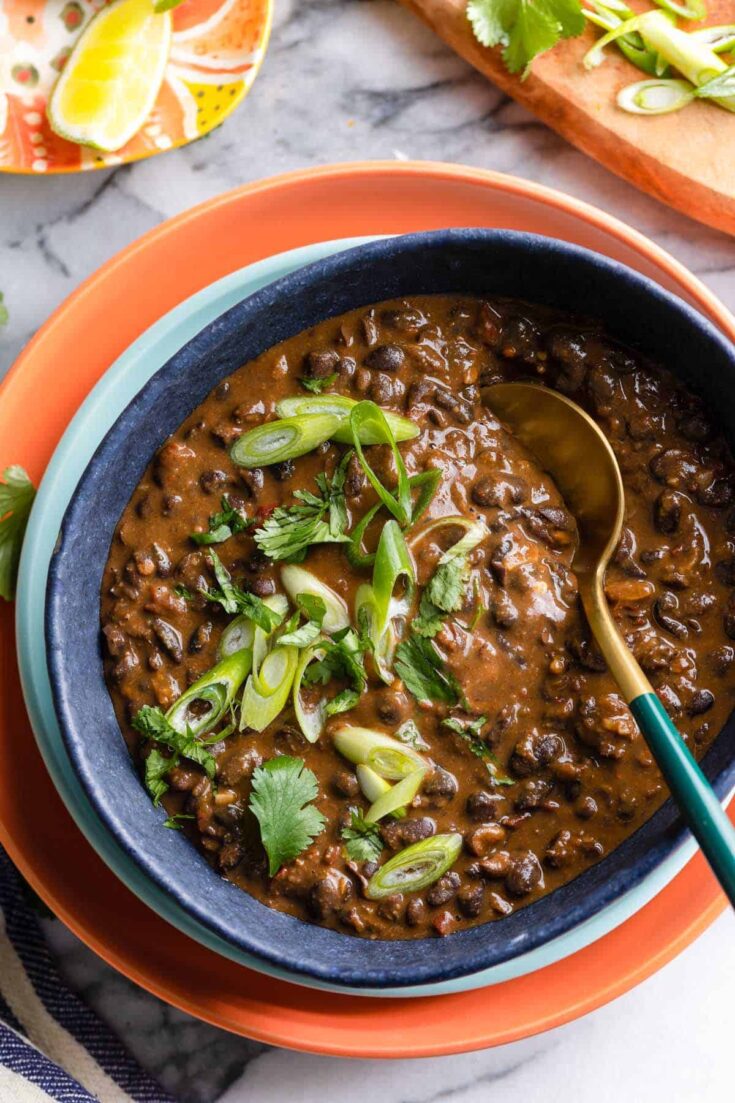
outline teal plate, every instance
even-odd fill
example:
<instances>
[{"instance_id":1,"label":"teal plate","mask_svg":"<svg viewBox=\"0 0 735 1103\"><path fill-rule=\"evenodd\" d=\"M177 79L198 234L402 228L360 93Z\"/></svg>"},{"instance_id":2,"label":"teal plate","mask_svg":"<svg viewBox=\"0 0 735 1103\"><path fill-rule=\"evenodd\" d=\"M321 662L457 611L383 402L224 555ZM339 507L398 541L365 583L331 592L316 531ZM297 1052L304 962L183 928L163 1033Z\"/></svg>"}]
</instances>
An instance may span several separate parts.
<instances>
[{"instance_id":1,"label":"teal plate","mask_svg":"<svg viewBox=\"0 0 735 1103\"><path fill-rule=\"evenodd\" d=\"M669 883L696 851L690 837L635 888L581 925L537 949L481 972L433 984L397 989L351 989L292 974L236 949L192 918L176 901L152 882L107 831L86 797L67 756L53 707L44 646L44 604L49 563L65 510L77 483L97 447L120 413L151 376L203 327L238 302L277 279L313 261L373 239L357 238L315 244L280 254L241 269L192 296L155 323L118 358L88 396L64 434L46 470L30 520L20 566L16 618L19 664L24 697L39 749L60 795L79 828L100 857L134 894L176 928L203 945L237 963L284 980L327 991L384 997L429 996L457 992L504 982L553 964L599 939L632 916Z\"/></svg>"}]
</instances>

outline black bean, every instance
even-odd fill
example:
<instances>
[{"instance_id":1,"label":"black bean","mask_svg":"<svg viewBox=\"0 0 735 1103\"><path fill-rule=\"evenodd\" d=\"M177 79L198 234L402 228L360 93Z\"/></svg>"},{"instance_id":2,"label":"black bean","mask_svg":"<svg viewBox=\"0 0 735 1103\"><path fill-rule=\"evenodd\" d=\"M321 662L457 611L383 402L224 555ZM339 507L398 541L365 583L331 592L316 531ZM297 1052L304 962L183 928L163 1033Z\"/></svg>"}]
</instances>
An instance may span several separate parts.
<instances>
[{"instance_id":1,"label":"black bean","mask_svg":"<svg viewBox=\"0 0 735 1103\"><path fill-rule=\"evenodd\" d=\"M307 375L313 378L324 378L333 374L337 371L340 360L339 354L336 350L330 349L331 350L313 351L309 352L305 358L304 367Z\"/></svg>"},{"instance_id":2,"label":"black bean","mask_svg":"<svg viewBox=\"0 0 735 1103\"><path fill-rule=\"evenodd\" d=\"M396 893L382 900L377 907L377 912L381 917L390 921L395 922L402 918L404 911L404 897L401 893Z\"/></svg>"},{"instance_id":3,"label":"black bean","mask_svg":"<svg viewBox=\"0 0 735 1103\"><path fill-rule=\"evenodd\" d=\"M273 464L272 470L275 478L279 481L285 481L293 477L295 466L293 459L288 459L274 465Z\"/></svg>"},{"instance_id":4,"label":"black bean","mask_svg":"<svg viewBox=\"0 0 735 1103\"><path fill-rule=\"evenodd\" d=\"M409 710L409 701L405 694L387 689L379 692L376 705L376 711L379 718L385 723L391 725L397 725L406 717Z\"/></svg>"},{"instance_id":5,"label":"black bean","mask_svg":"<svg viewBox=\"0 0 735 1103\"><path fill-rule=\"evenodd\" d=\"M456 896L461 884L460 876L455 871L450 871L439 879L429 890L426 895L426 902L432 907L437 907L445 905Z\"/></svg>"},{"instance_id":6,"label":"black bean","mask_svg":"<svg viewBox=\"0 0 735 1103\"><path fill-rule=\"evenodd\" d=\"M682 495L674 491L664 489L654 503L654 522L658 531L667 534L675 533L679 527L683 507L685 500Z\"/></svg>"},{"instance_id":7,"label":"black bean","mask_svg":"<svg viewBox=\"0 0 735 1103\"><path fill-rule=\"evenodd\" d=\"M356 796L359 792L359 784L354 772L346 769L342 769L335 774L332 781L334 787L340 795L348 797Z\"/></svg>"},{"instance_id":8,"label":"black bean","mask_svg":"<svg viewBox=\"0 0 735 1103\"><path fill-rule=\"evenodd\" d=\"M373 376L369 391L371 399L378 405L384 405L390 402L393 397L393 383L390 377L384 373L378 373Z\"/></svg>"},{"instance_id":9,"label":"black bean","mask_svg":"<svg viewBox=\"0 0 735 1103\"><path fill-rule=\"evenodd\" d=\"M471 885L465 885L460 891L458 895L458 906L462 913L468 918L475 918L481 914L484 905L485 889L482 883Z\"/></svg>"},{"instance_id":10,"label":"black bean","mask_svg":"<svg viewBox=\"0 0 735 1103\"><path fill-rule=\"evenodd\" d=\"M257 501L258 497L264 486L264 471L260 468L242 469L239 476L247 489L252 500Z\"/></svg>"},{"instance_id":11,"label":"black bean","mask_svg":"<svg viewBox=\"0 0 735 1103\"><path fill-rule=\"evenodd\" d=\"M394 850L398 850L433 835L436 829L436 823L428 817L420 818L407 818L401 821L390 821L381 825L381 835L387 846Z\"/></svg>"},{"instance_id":12,"label":"black bean","mask_svg":"<svg viewBox=\"0 0 735 1103\"><path fill-rule=\"evenodd\" d=\"M217 469L215 470L208 470L202 473L199 478L199 485L204 493L209 494L219 492L227 482L227 474L221 470Z\"/></svg>"},{"instance_id":13,"label":"black bean","mask_svg":"<svg viewBox=\"0 0 735 1103\"><path fill-rule=\"evenodd\" d=\"M405 362L405 353L400 346L393 344L379 345L371 351L366 358L365 363L373 371L394 373L399 371Z\"/></svg>"},{"instance_id":14,"label":"black bean","mask_svg":"<svg viewBox=\"0 0 735 1103\"><path fill-rule=\"evenodd\" d=\"M422 787L422 792L426 795L446 799L450 799L455 796L458 790L458 782L454 775L448 771L440 767L436 767L432 772L424 781Z\"/></svg>"},{"instance_id":15,"label":"black bean","mask_svg":"<svg viewBox=\"0 0 735 1103\"><path fill-rule=\"evenodd\" d=\"M479 791L471 794L467 799L466 804L466 810L471 819L477 822L490 822L496 819L498 812L498 804L503 799L484 791Z\"/></svg>"},{"instance_id":16,"label":"black bean","mask_svg":"<svg viewBox=\"0 0 735 1103\"><path fill-rule=\"evenodd\" d=\"M330 869L312 886L307 899L307 907L314 917L322 920L340 910L353 896L352 884L348 877L335 869Z\"/></svg>"},{"instance_id":17,"label":"black bean","mask_svg":"<svg viewBox=\"0 0 735 1103\"><path fill-rule=\"evenodd\" d=\"M543 872L538 859L533 852L529 851L524 854L513 859L510 869L505 879L506 890L513 896L520 897L528 894L543 882Z\"/></svg>"},{"instance_id":18,"label":"black bean","mask_svg":"<svg viewBox=\"0 0 735 1103\"><path fill-rule=\"evenodd\" d=\"M157 617L152 620L153 631L163 647L175 663L180 663L183 659L183 648L181 634L175 628L162 618Z\"/></svg>"},{"instance_id":19,"label":"black bean","mask_svg":"<svg viewBox=\"0 0 735 1103\"><path fill-rule=\"evenodd\" d=\"M519 615L517 608L506 591L502 590L492 598L490 605L490 612L495 622L500 628L507 629L511 627L517 622Z\"/></svg>"},{"instance_id":20,"label":"black bean","mask_svg":"<svg viewBox=\"0 0 735 1103\"><path fill-rule=\"evenodd\" d=\"M199 625L192 633L189 639L188 649L189 653L197 653L203 650L210 641L213 629L213 624L208 621Z\"/></svg>"},{"instance_id":21,"label":"black bean","mask_svg":"<svg viewBox=\"0 0 735 1103\"><path fill-rule=\"evenodd\" d=\"M407 905L405 918L408 926L415 927L420 925L425 921L426 909L423 899L420 897L413 897Z\"/></svg>"},{"instance_id":22,"label":"black bean","mask_svg":"<svg viewBox=\"0 0 735 1103\"><path fill-rule=\"evenodd\" d=\"M700 689L695 691L690 700L687 709L689 716L697 716L702 714L710 709L714 705L715 699L714 695L707 689Z\"/></svg>"}]
</instances>

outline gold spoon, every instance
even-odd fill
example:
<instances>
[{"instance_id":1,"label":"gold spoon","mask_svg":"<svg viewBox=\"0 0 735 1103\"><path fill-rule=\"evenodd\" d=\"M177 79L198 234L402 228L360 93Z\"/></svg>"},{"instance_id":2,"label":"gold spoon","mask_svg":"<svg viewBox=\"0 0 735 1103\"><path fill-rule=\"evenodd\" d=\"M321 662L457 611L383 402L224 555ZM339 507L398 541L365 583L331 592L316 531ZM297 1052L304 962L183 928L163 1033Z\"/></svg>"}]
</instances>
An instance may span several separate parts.
<instances>
[{"instance_id":1,"label":"gold spoon","mask_svg":"<svg viewBox=\"0 0 735 1103\"><path fill-rule=\"evenodd\" d=\"M592 632L611 673L626 700L683 815L733 905L735 901L735 830L713 791L618 630L604 595L604 580L608 564L620 538L624 512L624 489L616 457L606 437L591 417L575 403L554 391L536 384L508 383L483 388L482 401L510 427L516 437L533 453L552 477L578 524L579 539L572 565L578 581L580 598Z\"/></svg>"}]
</instances>

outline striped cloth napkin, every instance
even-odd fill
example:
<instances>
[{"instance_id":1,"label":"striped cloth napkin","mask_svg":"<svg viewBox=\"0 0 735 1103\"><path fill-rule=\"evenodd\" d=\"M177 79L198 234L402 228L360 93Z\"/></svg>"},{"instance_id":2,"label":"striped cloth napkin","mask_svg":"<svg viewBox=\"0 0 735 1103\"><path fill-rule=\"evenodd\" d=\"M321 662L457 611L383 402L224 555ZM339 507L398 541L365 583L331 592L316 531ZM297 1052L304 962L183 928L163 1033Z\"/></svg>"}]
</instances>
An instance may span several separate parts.
<instances>
[{"instance_id":1,"label":"striped cloth napkin","mask_svg":"<svg viewBox=\"0 0 735 1103\"><path fill-rule=\"evenodd\" d=\"M148 1076L97 1016L64 985L50 956L35 915L29 904L29 893L4 850L0 846L0 1103L122 1103L174 1103L173 1099Z\"/></svg>"}]
</instances>

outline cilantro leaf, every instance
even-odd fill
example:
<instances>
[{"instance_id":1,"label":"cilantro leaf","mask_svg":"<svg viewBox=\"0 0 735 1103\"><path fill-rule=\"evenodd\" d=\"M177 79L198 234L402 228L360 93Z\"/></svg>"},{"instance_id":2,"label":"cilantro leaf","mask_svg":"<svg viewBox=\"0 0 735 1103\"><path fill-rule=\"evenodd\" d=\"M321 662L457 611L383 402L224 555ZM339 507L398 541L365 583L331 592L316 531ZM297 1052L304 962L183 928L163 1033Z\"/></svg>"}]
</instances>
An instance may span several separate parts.
<instances>
[{"instance_id":1,"label":"cilantro leaf","mask_svg":"<svg viewBox=\"0 0 735 1103\"><path fill-rule=\"evenodd\" d=\"M166 759L168 770L177 764L180 755L202 766L209 778L213 780L216 770L216 760L203 743L196 739L188 729L185 733L177 731L158 707L144 705L136 714L131 723L132 727L147 738L170 749L174 752L173 758ZM151 755L146 761L146 784L148 780L147 765ZM223 736L217 735L218 742Z\"/></svg>"},{"instance_id":2,"label":"cilantro leaf","mask_svg":"<svg viewBox=\"0 0 735 1103\"><path fill-rule=\"evenodd\" d=\"M306 390L314 394L320 394L326 389L334 384L338 378L339 373L336 372L322 378L309 378L303 377L298 380Z\"/></svg>"},{"instance_id":3,"label":"cilantro leaf","mask_svg":"<svg viewBox=\"0 0 735 1103\"><path fill-rule=\"evenodd\" d=\"M354 708L367 685L367 677L364 664L365 645L352 628L348 628L336 633L333 638L322 645L324 654L322 658L311 663L306 670L303 680L308 684L326 684L335 677L346 680L351 686L343 690L326 704L325 711L328 717Z\"/></svg>"},{"instance_id":4,"label":"cilantro leaf","mask_svg":"<svg viewBox=\"0 0 735 1103\"><path fill-rule=\"evenodd\" d=\"M534 58L554 46L562 39L581 34L585 26L581 0L470 0L467 6L467 15L476 38L483 46L492 47L502 45L505 64L511 73L522 72L523 79L527 76Z\"/></svg>"},{"instance_id":5,"label":"cilantro leaf","mask_svg":"<svg viewBox=\"0 0 735 1103\"><path fill-rule=\"evenodd\" d=\"M254 770L249 806L259 823L261 839L268 856L270 876L274 876L283 865L298 856L324 828L326 817L311 803L318 794L317 778L301 759L289 756L276 756Z\"/></svg>"},{"instance_id":6,"label":"cilantro leaf","mask_svg":"<svg viewBox=\"0 0 735 1103\"><path fill-rule=\"evenodd\" d=\"M516 783L513 779L499 771L499 766L494 755L490 755L490 761L486 761L486 767L491 778L495 785L502 786L511 786Z\"/></svg>"},{"instance_id":7,"label":"cilantro leaf","mask_svg":"<svg viewBox=\"0 0 735 1103\"><path fill-rule=\"evenodd\" d=\"M481 730L487 722L487 717L483 715L473 720L464 721L456 717L449 717L442 720L441 724L460 736L465 741L473 754L484 759L493 758L492 753L487 745L480 737Z\"/></svg>"},{"instance_id":8,"label":"cilantro leaf","mask_svg":"<svg viewBox=\"0 0 735 1103\"><path fill-rule=\"evenodd\" d=\"M31 508L36 492L25 470L16 464L5 469L0 484L0 596L9 601L14 598L18 566L22 544Z\"/></svg>"},{"instance_id":9,"label":"cilantro leaf","mask_svg":"<svg viewBox=\"0 0 735 1103\"><path fill-rule=\"evenodd\" d=\"M432 602L425 590L422 594L419 606L419 612L412 622L412 631L421 636L429 638L435 636L443 626L446 615L439 607Z\"/></svg>"},{"instance_id":10,"label":"cilantro leaf","mask_svg":"<svg viewBox=\"0 0 735 1103\"><path fill-rule=\"evenodd\" d=\"M169 787L166 779L168 772L175 763L176 759L164 756L161 752L154 747L145 760L144 767L144 781L147 789L152 798L155 805L159 804L163 795L167 792Z\"/></svg>"},{"instance_id":11,"label":"cilantro leaf","mask_svg":"<svg viewBox=\"0 0 735 1103\"><path fill-rule=\"evenodd\" d=\"M232 536L245 531L255 523L254 519L246 517L241 510L231 506L226 494L221 501L221 512L209 516L209 528L207 532L196 532L190 534L190 539L201 547L224 542Z\"/></svg>"},{"instance_id":12,"label":"cilantro leaf","mask_svg":"<svg viewBox=\"0 0 735 1103\"><path fill-rule=\"evenodd\" d=\"M279 644L296 646L302 648L307 646L320 636L323 621L326 614L326 604L320 596L306 593L296 594L296 602L299 612L294 615L286 626L285 632L279 637ZM306 623L298 627L300 613L307 617Z\"/></svg>"},{"instance_id":13,"label":"cilantro leaf","mask_svg":"<svg viewBox=\"0 0 735 1103\"><path fill-rule=\"evenodd\" d=\"M254 534L255 542L264 553L274 560L300 561L312 544L349 542L346 532L348 521L344 491L346 471L352 452L347 452L331 479L324 473L317 474L316 481L319 494L303 490L296 491L294 495L296 502L290 506L276 508Z\"/></svg>"},{"instance_id":14,"label":"cilantro leaf","mask_svg":"<svg viewBox=\"0 0 735 1103\"><path fill-rule=\"evenodd\" d=\"M234 614L244 614L266 632L270 632L281 624L283 617L255 595L243 590L232 582L231 576L215 552L210 550L209 555L218 585L208 590L202 590L202 594L207 600L221 604L227 613Z\"/></svg>"},{"instance_id":15,"label":"cilantro leaf","mask_svg":"<svg viewBox=\"0 0 735 1103\"><path fill-rule=\"evenodd\" d=\"M181 830L181 822L185 820L193 820L197 817L193 815L181 813L174 813L165 820L163 824L164 827L173 830Z\"/></svg>"},{"instance_id":16,"label":"cilantro leaf","mask_svg":"<svg viewBox=\"0 0 735 1103\"><path fill-rule=\"evenodd\" d=\"M454 705L458 704L463 697L462 690L453 674L448 670L431 640L417 635L413 635L399 644L396 650L395 670L410 692L420 701L427 700Z\"/></svg>"},{"instance_id":17,"label":"cilantro leaf","mask_svg":"<svg viewBox=\"0 0 735 1103\"><path fill-rule=\"evenodd\" d=\"M9 313L7 307L4 302L4 297L2 292L0 292L0 327L7 325L9 318Z\"/></svg>"},{"instance_id":18,"label":"cilantro leaf","mask_svg":"<svg viewBox=\"0 0 735 1103\"><path fill-rule=\"evenodd\" d=\"M342 829L341 836L346 843L345 849L349 857L355 861L375 861L379 859L384 847L378 824L367 822L357 808L350 808L350 824Z\"/></svg>"}]
</instances>

